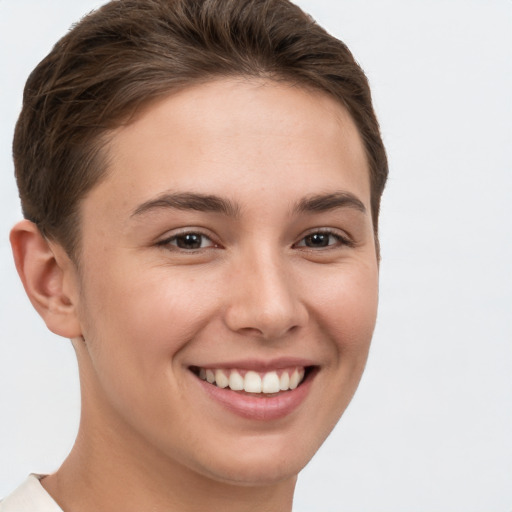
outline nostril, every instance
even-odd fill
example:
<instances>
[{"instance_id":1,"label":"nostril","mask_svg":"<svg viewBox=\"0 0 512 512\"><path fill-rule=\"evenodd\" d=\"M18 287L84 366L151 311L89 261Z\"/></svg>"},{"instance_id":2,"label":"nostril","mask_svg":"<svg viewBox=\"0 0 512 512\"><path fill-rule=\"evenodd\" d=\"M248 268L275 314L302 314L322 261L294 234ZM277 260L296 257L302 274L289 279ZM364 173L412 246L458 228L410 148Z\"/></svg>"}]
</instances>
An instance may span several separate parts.
<instances>
[{"instance_id":1,"label":"nostril","mask_svg":"<svg viewBox=\"0 0 512 512\"><path fill-rule=\"evenodd\" d=\"M294 333L307 323L308 312L297 312L293 311L284 312L277 309L270 311L255 311L255 309L247 311L240 305L235 305L232 310L227 313L225 321L228 328L236 333L251 337L272 340L277 340L292 333Z\"/></svg>"},{"instance_id":2,"label":"nostril","mask_svg":"<svg viewBox=\"0 0 512 512\"><path fill-rule=\"evenodd\" d=\"M264 334L262 330L256 328L248 327L244 327L238 330L239 333L244 334L249 336L262 337Z\"/></svg>"}]
</instances>

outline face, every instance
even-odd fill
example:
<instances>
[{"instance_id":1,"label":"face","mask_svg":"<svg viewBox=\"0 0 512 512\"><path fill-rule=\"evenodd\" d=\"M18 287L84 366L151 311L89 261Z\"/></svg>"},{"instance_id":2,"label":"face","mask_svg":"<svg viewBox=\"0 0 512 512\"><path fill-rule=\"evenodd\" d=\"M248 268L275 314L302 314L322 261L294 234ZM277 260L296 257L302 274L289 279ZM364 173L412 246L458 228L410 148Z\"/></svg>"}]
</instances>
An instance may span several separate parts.
<instances>
[{"instance_id":1,"label":"face","mask_svg":"<svg viewBox=\"0 0 512 512\"><path fill-rule=\"evenodd\" d=\"M148 107L133 123L116 131L109 146L109 175L82 202L82 244L78 314L85 342L79 353L85 417L115 443L139 454L219 481L255 484L292 478L314 454L346 408L362 375L375 322L378 290L378 270L371 216L368 167L361 141L353 121L341 105L325 95L279 83L239 80L212 82L183 90Z\"/></svg>"}]
</instances>

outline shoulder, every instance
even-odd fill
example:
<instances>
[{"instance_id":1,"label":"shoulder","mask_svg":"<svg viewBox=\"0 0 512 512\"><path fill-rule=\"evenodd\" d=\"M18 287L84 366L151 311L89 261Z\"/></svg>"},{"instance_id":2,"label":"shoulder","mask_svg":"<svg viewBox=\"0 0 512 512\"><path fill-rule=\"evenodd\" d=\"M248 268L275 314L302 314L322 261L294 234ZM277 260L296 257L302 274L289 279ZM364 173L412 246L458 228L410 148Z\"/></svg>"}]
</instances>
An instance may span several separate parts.
<instances>
[{"instance_id":1,"label":"shoulder","mask_svg":"<svg viewBox=\"0 0 512 512\"><path fill-rule=\"evenodd\" d=\"M43 487L40 482L41 475L36 475L32 474L12 493L0 501L0 512L62 512L62 510L46 491Z\"/></svg>"}]
</instances>

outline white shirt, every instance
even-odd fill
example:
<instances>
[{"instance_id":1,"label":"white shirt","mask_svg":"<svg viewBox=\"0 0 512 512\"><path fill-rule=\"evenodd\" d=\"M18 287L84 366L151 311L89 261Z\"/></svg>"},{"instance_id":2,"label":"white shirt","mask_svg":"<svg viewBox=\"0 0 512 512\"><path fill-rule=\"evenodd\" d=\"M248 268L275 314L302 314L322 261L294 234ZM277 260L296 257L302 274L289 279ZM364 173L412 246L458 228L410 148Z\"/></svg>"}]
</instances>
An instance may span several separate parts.
<instances>
[{"instance_id":1,"label":"white shirt","mask_svg":"<svg viewBox=\"0 0 512 512\"><path fill-rule=\"evenodd\" d=\"M40 479L45 475L39 475L31 474L16 490L0 502L0 512L63 512L62 510L53 499L46 491L41 484Z\"/></svg>"}]
</instances>

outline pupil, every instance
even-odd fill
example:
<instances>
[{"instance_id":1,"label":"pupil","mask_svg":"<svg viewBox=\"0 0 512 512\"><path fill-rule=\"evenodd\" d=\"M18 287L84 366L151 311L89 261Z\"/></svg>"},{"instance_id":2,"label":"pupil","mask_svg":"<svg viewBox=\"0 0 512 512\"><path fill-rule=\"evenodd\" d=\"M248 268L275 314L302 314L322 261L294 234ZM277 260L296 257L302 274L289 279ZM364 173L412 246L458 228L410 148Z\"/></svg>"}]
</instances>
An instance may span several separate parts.
<instances>
[{"instance_id":1,"label":"pupil","mask_svg":"<svg viewBox=\"0 0 512 512\"><path fill-rule=\"evenodd\" d=\"M201 235L195 234L188 234L177 238L177 244L179 248L188 249L197 249L201 247Z\"/></svg>"},{"instance_id":2,"label":"pupil","mask_svg":"<svg viewBox=\"0 0 512 512\"><path fill-rule=\"evenodd\" d=\"M329 235L320 233L316 233L307 237L307 245L317 247L324 247L328 246L329 240Z\"/></svg>"}]
</instances>

